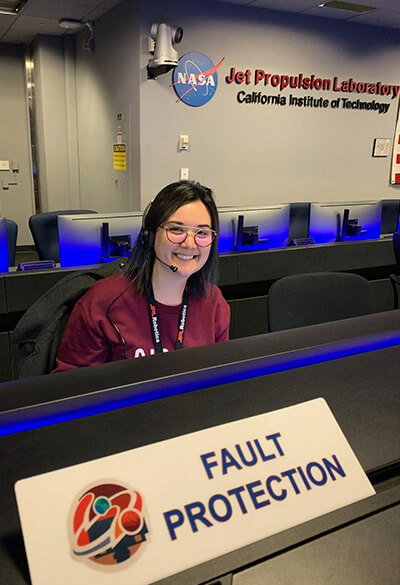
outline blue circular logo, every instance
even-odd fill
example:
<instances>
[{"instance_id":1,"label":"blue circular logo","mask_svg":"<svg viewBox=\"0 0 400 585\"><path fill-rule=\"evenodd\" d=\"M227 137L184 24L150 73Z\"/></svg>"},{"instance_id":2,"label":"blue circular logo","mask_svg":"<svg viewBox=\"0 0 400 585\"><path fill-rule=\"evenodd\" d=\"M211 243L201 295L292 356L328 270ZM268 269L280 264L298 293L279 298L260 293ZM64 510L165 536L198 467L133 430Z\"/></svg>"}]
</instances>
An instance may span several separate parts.
<instances>
[{"instance_id":1,"label":"blue circular logo","mask_svg":"<svg viewBox=\"0 0 400 585\"><path fill-rule=\"evenodd\" d=\"M218 84L218 77L217 70L221 66L223 59L216 65L212 62L210 58L203 54L198 52L193 52L185 55L179 59L178 65L173 71L172 80L172 84L179 100L190 106L197 107L206 104L215 94Z\"/></svg>"}]
</instances>

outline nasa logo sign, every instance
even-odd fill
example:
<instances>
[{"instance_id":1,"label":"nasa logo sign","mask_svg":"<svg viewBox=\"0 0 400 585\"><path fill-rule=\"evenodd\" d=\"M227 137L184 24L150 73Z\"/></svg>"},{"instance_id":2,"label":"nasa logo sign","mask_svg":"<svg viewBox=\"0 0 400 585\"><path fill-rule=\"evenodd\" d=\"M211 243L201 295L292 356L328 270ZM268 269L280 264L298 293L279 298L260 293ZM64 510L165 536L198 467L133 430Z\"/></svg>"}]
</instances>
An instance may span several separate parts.
<instances>
[{"instance_id":1,"label":"nasa logo sign","mask_svg":"<svg viewBox=\"0 0 400 585\"><path fill-rule=\"evenodd\" d=\"M101 565L117 565L129 559L135 554L146 539L146 535L148 531L143 513L143 500L139 492L130 489L122 485L110 483L106 483L93 486L78 497L73 506L71 540L73 556L78 559L89 560Z\"/></svg>"},{"instance_id":2,"label":"nasa logo sign","mask_svg":"<svg viewBox=\"0 0 400 585\"><path fill-rule=\"evenodd\" d=\"M181 101L187 105L195 107L202 106L212 99L217 89L218 83L218 76L217 71L222 64L224 57L216 66L205 54L197 52L193 52L185 55L179 59L178 66L173 70L172 81L172 85L178 97L178 102Z\"/></svg>"}]
</instances>

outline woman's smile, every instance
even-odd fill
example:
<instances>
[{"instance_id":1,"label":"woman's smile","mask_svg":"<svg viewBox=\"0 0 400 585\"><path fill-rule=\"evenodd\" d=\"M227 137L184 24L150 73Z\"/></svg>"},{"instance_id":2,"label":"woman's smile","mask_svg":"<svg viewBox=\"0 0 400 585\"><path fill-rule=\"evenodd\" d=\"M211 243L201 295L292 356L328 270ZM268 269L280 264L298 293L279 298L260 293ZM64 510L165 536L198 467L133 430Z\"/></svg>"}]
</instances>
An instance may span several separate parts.
<instances>
[{"instance_id":1,"label":"woman's smile","mask_svg":"<svg viewBox=\"0 0 400 585\"><path fill-rule=\"evenodd\" d=\"M190 260L197 257L197 255L185 255L181 253L175 253L174 255L181 259L186 260Z\"/></svg>"}]
</instances>

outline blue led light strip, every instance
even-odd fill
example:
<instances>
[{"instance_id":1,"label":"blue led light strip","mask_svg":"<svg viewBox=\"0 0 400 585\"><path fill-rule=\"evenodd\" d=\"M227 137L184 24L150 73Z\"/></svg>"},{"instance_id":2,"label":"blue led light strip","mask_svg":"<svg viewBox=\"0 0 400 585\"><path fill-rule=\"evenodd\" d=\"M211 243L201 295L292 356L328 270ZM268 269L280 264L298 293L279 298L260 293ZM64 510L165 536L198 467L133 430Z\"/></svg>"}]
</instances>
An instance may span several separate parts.
<instances>
[{"instance_id":1,"label":"blue led light strip","mask_svg":"<svg viewBox=\"0 0 400 585\"><path fill-rule=\"evenodd\" d=\"M3 436L107 412L150 401L198 390L304 367L369 352L400 346L400 331L392 331L302 349L240 361L190 372L82 395L0 413L0 436Z\"/></svg>"}]
</instances>

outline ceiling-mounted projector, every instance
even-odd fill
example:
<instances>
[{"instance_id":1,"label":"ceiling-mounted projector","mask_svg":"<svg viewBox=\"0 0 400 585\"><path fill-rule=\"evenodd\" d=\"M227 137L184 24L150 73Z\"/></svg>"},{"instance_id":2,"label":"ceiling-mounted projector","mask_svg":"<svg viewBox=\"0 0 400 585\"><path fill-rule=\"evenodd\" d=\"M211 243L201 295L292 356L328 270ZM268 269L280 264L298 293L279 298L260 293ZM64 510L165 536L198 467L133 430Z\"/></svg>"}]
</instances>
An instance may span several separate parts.
<instances>
[{"instance_id":1,"label":"ceiling-mounted projector","mask_svg":"<svg viewBox=\"0 0 400 585\"><path fill-rule=\"evenodd\" d=\"M169 71L178 65L178 54L172 45L180 43L183 36L183 28L174 26L163 23L154 23L151 28L150 38L152 42L152 46L150 50L153 54L153 58L149 60L147 67L149 78L154 78Z\"/></svg>"}]
</instances>

